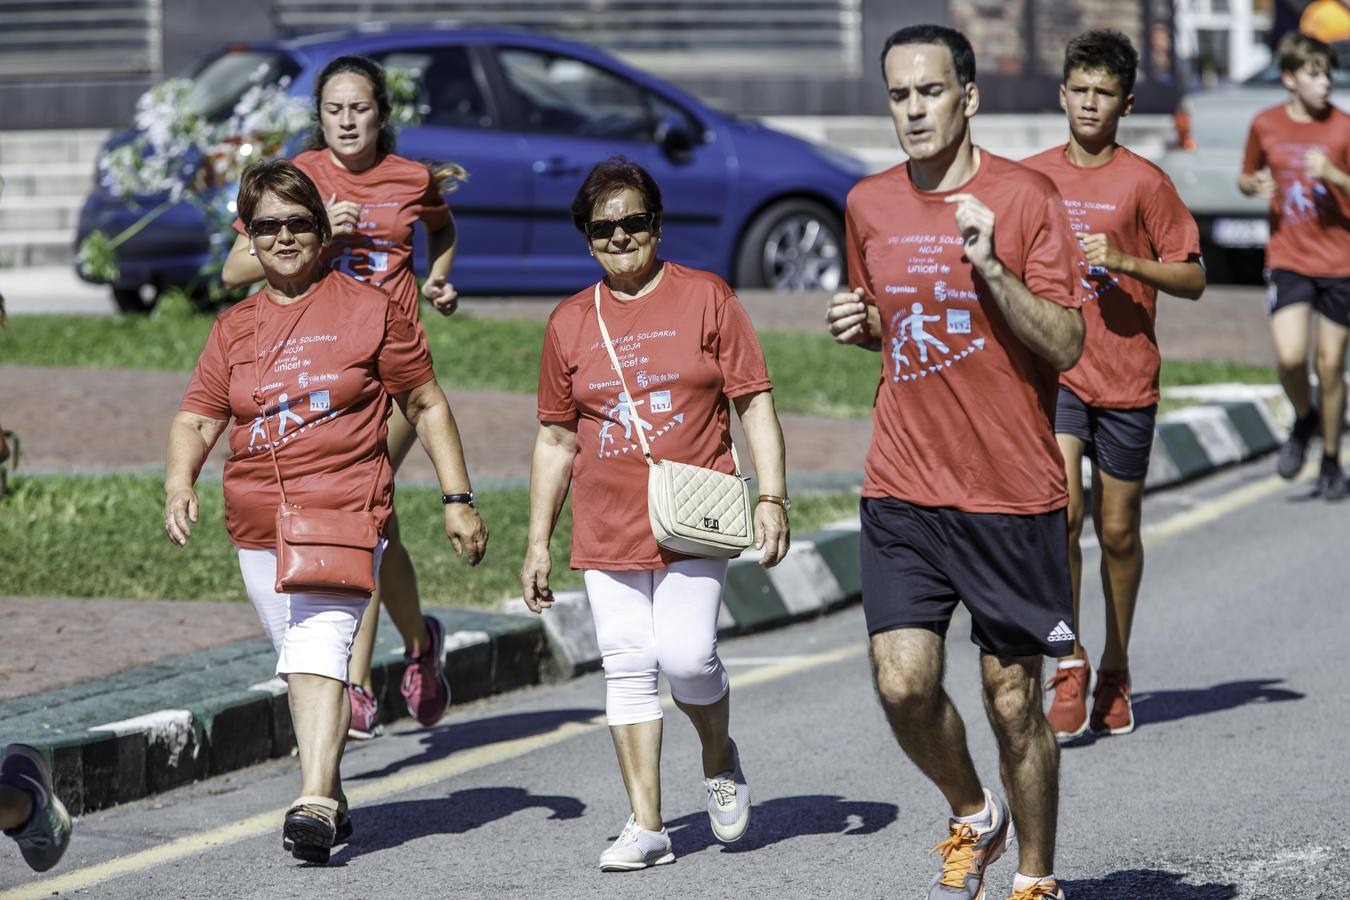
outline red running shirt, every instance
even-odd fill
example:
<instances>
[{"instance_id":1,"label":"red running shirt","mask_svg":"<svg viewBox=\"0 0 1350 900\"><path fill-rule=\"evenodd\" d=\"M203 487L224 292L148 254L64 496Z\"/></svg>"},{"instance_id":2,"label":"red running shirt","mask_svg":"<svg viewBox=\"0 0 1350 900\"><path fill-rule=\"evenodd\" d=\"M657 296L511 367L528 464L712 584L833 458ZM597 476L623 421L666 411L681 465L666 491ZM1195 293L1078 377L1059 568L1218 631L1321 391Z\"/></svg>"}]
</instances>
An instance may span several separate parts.
<instances>
[{"instance_id":1,"label":"red running shirt","mask_svg":"<svg viewBox=\"0 0 1350 900\"><path fill-rule=\"evenodd\" d=\"M228 437L231 454L225 465L223 481L228 534L237 547L268 549L275 546L275 516L280 495L268 448L267 429L275 445L288 500L305 506L361 510L379 468L380 483L373 505L381 532L392 509L393 479L386 448L390 396L433 380L432 361L421 329L400 311L384 292L330 270L307 297L284 307L260 291L223 313L212 328L180 408L209 418L230 420ZM253 398L260 368L268 416L266 429ZM257 344L262 353L255 370L255 318L259 304L263 304Z\"/></svg>"},{"instance_id":2,"label":"red running shirt","mask_svg":"<svg viewBox=\"0 0 1350 900\"><path fill-rule=\"evenodd\" d=\"M1065 474L1052 427L1059 373L1024 345L1009 328L984 282L963 259L963 242L955 223L955 206L944 201L952 193L971 193L995 213L995 251L1004 266L1038 297L1067 308L1079 308L1073 280L1081 254L1054 186L1046 177L982 150L975 177L953 192L920 192L911 182L907 163L864 179L850 191L845 210L850 287L863 288L865 301L879 308L883 325L882 374L874 405L872 442L865 463L864 497L891 497L924 506L951 508L974 513L1037 514L1067 505Z\"/></svg>"},{"instance_id":3,"label":"red running shirt","mask_svg":"<svg viewBox=\"0 0 1350 900\"><path fill-rule=\"evenodd\" d=\"M414 225L420 220L429 231L440 230L449 220L450 210L426 165L391 153L382 157L370 168L355 174L336 164L327 149L302 152L291 161L315 182L325 206L332 198L360 203L362 215L354 233L335 235L322 254L324 265L383 289L394 299L405 316L417 322L419 314L419 293L412 263ZM234 228L237 233L246 234L244 223L236 218Z\"/></svg>"},{"instance_id":4,"label":"red running shirt","mask_svg":"<svg viewBox=\"0 0 1350 900\"><path fill-rule=\"evenodd\" d=\"M639 570L659 568L684 557L659 548L650 528L647 500L648 468L634 429L643 427L653 456L733 473L729 411L725 400L772 389L761 348L748 316L727 283L713 274L667 262L660 282L651 293L632 301L617 301L607 287L601 286L601 311L638 410L634 421L598 328L592 285L560 304L549 318L542 354L538 396L538 418L545 423L577 423L577 452L573 464L573 533L571 567L580 569Z\"/></svg>"},{"instance_id":5,"label":"red running shirt","mask_svg":"<svg viewBox=\"0 0 1350 900\"><path fill-rule=\"evenodd\" d=\"M1105 233L1113 247L1130 256L1170 263L1200 259L1200 239L1197 225L1166 174L1154 164L1120 146L1108 162L1097 168L1083 168L1070 163L1061 145L1025 160L1021 164L1049 176L1062 197L1073 233ZM1142 281L1082 262L1077 284L1083 296L1086 338L1083 356L1073 369L1060 374L1060 381L1089 406L1129 409L1149 407L1159 399L1158 380L1161 358L1156 339L1157 290Z\"/></svg>"},{"instance_id":6,"label":"red running shirt","mask_svg":"<svg viewBox=\"0 0 1350 900\"><path fill-rule=\"evenodd\" d=\"M1333 166L1344 172L1350 171L1350 116L1333 106L1325 119L1299 123L1290 117L1284 103L1261 112L1254 118L1249 132L1242 168L1243 175L1268 167L1277 186L1270 204L1270 237L1266 251L1266 266L1271 269L1283 269L1311 277L1350 277L1350 198L1338 188L1306 175L1305 154L1312 149L1321 149Z\"/></svg>"}]
</instances>

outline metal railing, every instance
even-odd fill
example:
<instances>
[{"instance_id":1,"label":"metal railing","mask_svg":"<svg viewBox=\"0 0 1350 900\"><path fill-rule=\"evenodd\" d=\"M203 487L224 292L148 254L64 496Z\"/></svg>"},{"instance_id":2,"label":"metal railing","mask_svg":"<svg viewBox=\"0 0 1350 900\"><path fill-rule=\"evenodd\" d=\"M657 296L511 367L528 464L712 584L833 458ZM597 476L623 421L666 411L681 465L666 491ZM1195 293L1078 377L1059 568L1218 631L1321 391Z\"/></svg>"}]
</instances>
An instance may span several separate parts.
<instances>
[{"instance_id":1,"label":"metal railing","mask_svg":"<svg viewBox=\"0 0 1350 900\"><path fill-rule=\"evenodd\" d=\"M0 0L0 81L74 81L107 76L156 79L162 75L161 36L162 29L161 0Z\"/></svg>"},{"instance_id":2,"label":"metal railing","mask_svg":"<svg viewBox=\"0 0 1350 900\"><path fill-rule=\"evenodd\" d=\"M799 72L850 76L861 69L861 0L667 0L660 4L636 4L619 0L434 0L273 0L273 17L279 33L290 35L384 25L396 29L458 24L502 26L542 31L596 45L653 71L665 74Z\"/></svg>"}]
</instances>

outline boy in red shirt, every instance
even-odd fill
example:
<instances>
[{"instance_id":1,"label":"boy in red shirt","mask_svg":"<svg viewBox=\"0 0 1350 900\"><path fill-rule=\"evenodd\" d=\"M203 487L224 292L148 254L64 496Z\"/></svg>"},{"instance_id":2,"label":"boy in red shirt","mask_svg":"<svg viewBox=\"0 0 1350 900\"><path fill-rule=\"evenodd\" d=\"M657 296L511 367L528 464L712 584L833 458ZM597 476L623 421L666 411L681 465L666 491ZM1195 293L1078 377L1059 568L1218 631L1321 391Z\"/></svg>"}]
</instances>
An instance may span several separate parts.
<instances>
[{"instance_id":1,"label":"boy in red shirt","mask_svg":"<svg viewBox=\"0 0 1350 900\"><path fill-rule=\"evenodd\" d=\"M1336 54L1326 43L1294 32L1281 40L1277 49L1282 82L1289 92L1287 101L1258 113L1251 126L1238 187L1245 194L1270 198L1270 238L1266 250L1272 330L1281 382L1298 418L1279 456L1278 472L1290 480L1300 472L1309 443L1321 424L1323 455L1316 491L1329 500L1340 500L1347 490L1338 458L1346 398L1343 375L1350 317L1350 166L1350 116L1329 103ZM1307 369L1311 316L1317 313L1316 366L1321 390L1321 411L1312 405Z\"/></svg>"},{"instance_id":2,"label":"boy in red shirt","mask_svg":"<svg viewBox=\"0 0 1350 900\"><path fill-rule=\"evenodd\" d=\"M1084 454L1092 461L1092 518L1102 549L1102 580L1106 606L1106 638L1091 717L1085 704L1092 673L1080 640L1060 663L1050 683L1054 696L1047 718L1060 741L1076 738L1090 727L1098 734L1125 734L1133 730L1128 657L1129 638L1142 573L1141 504L1154 436L1161 361L1155 333L1157 291L1197 300L1206 286L1197 227L1166 173L1115 142L1119 123L1131 110L1138 54L1125 36L1116 31L1100 30L1080 34L1067 45L1059 99L1069 119L1070 141L1029 158L1022 164L1048 175L1061 193L1073 229L1084 247L1086 268L1077 274L1087 332L1084 353L1077 366L1061 374L1054 429L1066 470L1069 495L1069 550L1075 629L1078 634L1082 557L1079 541L1085 512L1081 473Z\"/></svg>"}]
</instances>

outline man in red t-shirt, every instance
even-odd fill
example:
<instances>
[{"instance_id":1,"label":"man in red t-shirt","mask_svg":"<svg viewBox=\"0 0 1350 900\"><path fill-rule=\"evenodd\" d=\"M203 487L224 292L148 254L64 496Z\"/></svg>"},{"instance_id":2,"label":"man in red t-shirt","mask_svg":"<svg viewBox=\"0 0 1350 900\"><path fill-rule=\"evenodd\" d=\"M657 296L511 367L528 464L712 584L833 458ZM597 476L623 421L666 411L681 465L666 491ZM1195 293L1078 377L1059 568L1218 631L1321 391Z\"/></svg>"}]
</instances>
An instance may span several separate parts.
<instances>
[{"instance_id":1,"label":"man in red t-shirt","mask_svg":"<svg viewBox=\"0 0 1350 900\"><path fill-rule=\"evenodd\" d=\"M1350 313L1350 116L1329 103L1336 58L1333 48L1304 34L1290 33L1276 47L1282 82L1290 94L1285 102L1258 113L1251 125L1238 187L1246 195L1270 198L1270 237L1266 251L1272 331L1281 382L1298 418L1279 456L1278 472L1290 480L1301 471L1309 442L1321 427L1323 455L1316 491L1330 501L1344 498L1347 486L1338 460L1346 397L1343 377ZM1317 313L1316 363L1321 395L1321 412L1313 405L1307 371L1311 314Z\"/></svg>"},{"instance_id":2,"label":"man in red t-shirt","mask_svg":"<svg viewBox=\"0 0 1350 900\"><path fill-rule=\"evenodd\" d=\"M972 145L968 121L979 107L973 51L963 35L946 27L922 25L904 28L887 39L882 58L893 120L909 162L860 181L847 198L846 224L851 293L835 295L826 315L835 340L883 353L860 512L863 597L878 693L900 747L942 791L952 810L948 838L939 845L944 862L930 889L929 900L983 897L985 871L1011 841L1013 814L1021 840L1015 895L1064 898L1053 872L1058 790L1058 745L1040 707L1041 656L1063 656L1074 643L1068 569L1064 471L1052 428L1058 372L1072 367L1083 350L1084 325L1073 281L1081 254L1051 180ZM971 761L960 716L942 686L945 632L958 602L970 611L991 724L998 738L1010 803L983 787Z\"/></svg>"},{"instance_id":3,"label":"man in red t-shirt","mask_svg":"<svg viewBox=\"0 0 1350 900\"><path fill-rule=\"evenodd\" d=\"M1055 429L1069 484L1069 553L1074 602L1074 630L1078 632L1082 558L1079 542L1083 523L1082 460L1085 453L1093 462L1092 517L1101 543L1103 590L1106 601L1106 640L1090 716L1086 704L1092 672L1080 642L1060 662L1051 682L1054 698L1047 716L1061 742L1078 737L1090 727L1097 734L1126 734L1133 730L1128 653L1129 636L1143 569L1141 530L1142 497L1154 438L1161 361L1155 331L1158 291L1197 300L1206 286L1197 226L1168 177L1157 167L1115 142L1120 119L1130 113L1138 54L1124 35L1109 29L1080 34L1067 45L1059 103L1068 115L1070 140L1022 162L1053 180L1087 256L1077 286L1086 293L1083 309L1087 332L1082 360L1060 377Z\"/></svg>"}]
</instances>

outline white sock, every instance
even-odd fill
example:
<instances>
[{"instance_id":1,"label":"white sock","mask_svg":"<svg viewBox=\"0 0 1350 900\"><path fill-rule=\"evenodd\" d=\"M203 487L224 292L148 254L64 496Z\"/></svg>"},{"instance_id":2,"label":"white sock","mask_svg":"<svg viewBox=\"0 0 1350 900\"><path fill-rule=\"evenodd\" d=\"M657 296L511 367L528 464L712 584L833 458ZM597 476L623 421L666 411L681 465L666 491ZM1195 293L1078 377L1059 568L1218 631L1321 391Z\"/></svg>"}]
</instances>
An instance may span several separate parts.
<instances>
[{"instance_id":1,"label":"white sock","mask_svg":"<svg viewBox=\"0 0 1350 900\"><path fill-rule=\"evenodd\" d=\"M989 792L985 789L985 804L981 812L968 816L953 816L952 821L969 824L978 832L988 831L993 826L992 809L989 796Z\"/></svg>"},{"instance_id":2,"label":"white sock","mask_svg":"<svg viewBox=\"0 0 1350 900\"><path fill-rule=\"evenodd\" d=\"M1059 662L1057 667L1060 669L1069 669L1082 667L1086 665L1086 659L1067 659Z\"/></svg>"},{"instance_id":3,"label":"white sock","mask_svg":"<svg viewBox=\"0 0 1350 900\"><path fill-rule=\"evenodd\" d=\"M1026 876L1019 872L1015 874L1013 885L1013 892L1024 891L1036 884L1040 882L1049 882L1058 884L1056 876L1052 873L1042 876Z\"/></svg>"}]
</instances>

